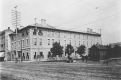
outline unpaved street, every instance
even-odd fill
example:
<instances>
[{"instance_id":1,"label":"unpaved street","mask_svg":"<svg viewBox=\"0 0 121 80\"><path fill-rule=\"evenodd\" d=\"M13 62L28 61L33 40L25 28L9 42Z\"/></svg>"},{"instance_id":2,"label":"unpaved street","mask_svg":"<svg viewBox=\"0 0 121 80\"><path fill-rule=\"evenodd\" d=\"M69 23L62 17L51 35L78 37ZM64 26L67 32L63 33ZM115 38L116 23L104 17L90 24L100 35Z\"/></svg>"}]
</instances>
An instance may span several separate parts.
<instances>
[{"instance_id":1,"label":"unpaved street","mask_svg":"<svg viewBox=\"0 0 121 80\"><path fill-rule=\"evenodd\" d=\"M8 62L2 62L1 65L1 76L7 77L6 76L15 78L17 80L121 80L121 65L112 65L114 64L104 65L102 64L97 62L91 63L80 62L74 63L57 62L24 62L20 63Z\"/></svg>"}]
</instances>

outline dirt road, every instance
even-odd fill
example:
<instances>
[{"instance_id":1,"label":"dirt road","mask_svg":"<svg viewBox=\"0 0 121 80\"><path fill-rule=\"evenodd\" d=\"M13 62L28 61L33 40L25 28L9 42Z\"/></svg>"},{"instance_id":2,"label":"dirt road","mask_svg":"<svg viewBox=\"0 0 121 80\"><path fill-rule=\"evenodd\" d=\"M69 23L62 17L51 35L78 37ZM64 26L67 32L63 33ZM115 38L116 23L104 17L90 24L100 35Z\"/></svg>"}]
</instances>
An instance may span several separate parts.
<instances>
[{"instance_id":1,"label":"dirt road","mask_svg":"<svg viewBox=\"0 0 121 80\"><path fill-rule=\"evenodd\" d=\"M121 80L121 65L105 65L98 63L87 63L89 64L82 62L73 63L57 62L28 62L30 63L26 62L19 63L9 62L2 62L1 65L1 69L0 67L1 72L1 76L7 76L15 78L17 80Z\"/></svg>"}]
</instances>

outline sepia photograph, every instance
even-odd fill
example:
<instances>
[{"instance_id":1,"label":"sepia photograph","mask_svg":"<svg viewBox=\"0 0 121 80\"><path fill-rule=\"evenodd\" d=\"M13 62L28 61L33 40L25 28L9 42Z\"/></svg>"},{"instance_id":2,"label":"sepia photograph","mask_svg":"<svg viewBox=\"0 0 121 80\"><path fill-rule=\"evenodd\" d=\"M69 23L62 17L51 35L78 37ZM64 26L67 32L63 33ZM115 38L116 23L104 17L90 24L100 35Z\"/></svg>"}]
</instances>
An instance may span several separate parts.
<instances>
[{"instance_id":1,"label":"sepia photograph","mask_svg":"<svg viewBox=\"0 0 121 80\"><path fill-rule=\"evenodd\" d=\"M121 0L0 0L0 80L121 80Z\"/></svg>"}]
</instances>

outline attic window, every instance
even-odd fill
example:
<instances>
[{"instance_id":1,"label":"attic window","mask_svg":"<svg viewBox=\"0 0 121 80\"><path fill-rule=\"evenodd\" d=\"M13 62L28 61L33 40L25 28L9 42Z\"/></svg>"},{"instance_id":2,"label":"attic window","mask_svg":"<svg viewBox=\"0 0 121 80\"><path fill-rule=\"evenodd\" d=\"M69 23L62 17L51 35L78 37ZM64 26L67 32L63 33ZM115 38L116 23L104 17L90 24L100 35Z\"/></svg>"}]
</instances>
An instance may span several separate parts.
<instances>
[{"instance_id":1,"label":"attic window","mask_svg":"<svg viewBox=\"0 0 121 80\"><path fill-rule=\"evenodd\" d=\"M24 33L22 33L22 37L24 37Z\"/></svg>"},{"instance_id":2,"label":"attic window","mask_svg":"<svg viewBox=\"0 0 121 80\"><path fill-rule=\"evenodd\" d=\"M43 34L41 30L39 30L38 35L42 36Z\"/></svg>"},{"instance_id":3,"label":"attic window","mask_svg":"<svg viewBox=\"0 0 121 80\"><path fill-rule=\"evenodd\" d=\"M14 39L12 35L11 39L13 40Z\"/></svg>"},{"instance_id":4,"label":"attic window","mask_svg":"<svg viewBox=\"0 0 121 80\"><path fill-rule=\"evenodd\" d=\"M34 28L33 35L36 35L37 30L35 29Z\"/></svg>"},{"instance_id":5,"label":"attic window","mask_svg":"<svg viewBox=\"0 0 121 80\"><path fill-rule=\"evenodd\" d=\"M26 29L26 35L28 35L28 31Z\"/></svg>"}]
</instances>

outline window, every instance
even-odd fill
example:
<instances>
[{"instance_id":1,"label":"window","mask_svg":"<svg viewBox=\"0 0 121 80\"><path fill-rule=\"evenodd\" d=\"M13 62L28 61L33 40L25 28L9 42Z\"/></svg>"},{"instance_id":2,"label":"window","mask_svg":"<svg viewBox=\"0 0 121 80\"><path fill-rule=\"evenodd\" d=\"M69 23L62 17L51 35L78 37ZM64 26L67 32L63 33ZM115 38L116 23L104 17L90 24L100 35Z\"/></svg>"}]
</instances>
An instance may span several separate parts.
<instances>
[{"instance_id":1,"label":"window","mask_svg":"<svg viewBox=\"0 0 121 80\"><path fill-rule=\"evenodd\" d=\"M54 31L52 31L52 36L54 36Z\"/></svg>"},{"instance_id":2,"label":"window","mask_svg":"<svg viewBox=\"0 0 121 80\"><path fill-rule=\"evenodd\" d=\"M28 35L28 31L27 30L25 31L26 35Z\"/></svg>"},{"instance_id":3,"label":"window","mask_svg":"<svg viewBox=\"0 0 121 80\"><path fill-rule=\"evenodd\" d=\"M54 39L52 39L52 46L54 43Z\"/></svg>"},{"instance_id":4,"label":"window","mask_svg":"<svg viewBox=\"0 0 121 80\"><path fill-rule=\"evenodd\" d=\"M83 38L84 40L84 36L83 34Z\"/></svg>"},{"instance_id":5,"label":"window","mask_svg":"<svg viewBox=\"0 0 121 80\"><path fill-rule=\"evenodd\" d=\"M42 38L40 38L40 45L42 45Z\"/></svg>"},{"instance_id":6,"label":"window","mask_svg":"<svg viewBox=\"0 0 121 80\"><path fill-rule=\"evenodd\" d=\"M83 44L84 46L84 42L83 40Z\"/></svg>"},{"instance_id":7,"label":"window","mask_svg":"<svg viewBox=\"0 0 121 80\"><path fill-rule=\"evenodd\" d=\"M60 40L58 40L59 45L60 44Z\"/></svg>"},{"instance_id":8,"label":"window","mask_svg":"<svg viewBox=\"0 0 121 80\"><path fill-rule=\"evenodd\" d=\"M21 46L21 42L19 40L19 49Z\"/></svg>"},{"instance_id":9,"label":"window","mask_svg":"<svg viewBox=\"0 0 121 80\"><path fill-rule=\"evenodd\" d=\"M37 45L37 38L34 38L34 45Z\"/></svg>"},{"instance_id":10,"label":"window","mask_svg":"<svg viewBox=\"0 0 121 80\"><path fill-rule=\"evenodd\" d=\"M22 37L24 37L24 33L22 33Z\"/></svg>"},{"instance_id":11,"label":"window","mask_svg":"<svg viewBox=\"0 0 121 80\"><path fill-rule=\"evenodd\" d=\"M34 58L35 60L36 58L36 53L35 51Z\"/></svg>"},{"instance_id":12,"label":"window","mask_svg":"<svg viewBox=\"0 0 121 80\"><path fill-rule=\"evenodd\" d=\"M21 41L23 41L22 44L23 44L22 47L24 47L24 40Z\"/></svg>"},{"instance_id":13,"label":"window","mask_svg":"<svg viewBox=\"0 0 121 80\"><path fill-rule=\"evenodd\" d=\"M37 30L35 29L34 28L33 35L36 35Z\"/></svg>"},{"instance_id":14,"label":"window","mask_svg":"<svg viewBox=\"0 0 121 80\"><path fill-rule=\"evenodd\" d=\"M12 50L13 48L13 41L12 43ZM2 45L1 46L2 48Z\"/></svg>"},{"instance_id":15,"label":"window","mask_svg":"<svg viewBox=\"0 0 121 80\"><path fill-rule=\"evenodd\" d=\"M29 55L27 51L26 58L27 59L29 59Z\"/></svg>"},{"instance_id":16,"label":"window","mask_svg":"<svg viewBox=\"0 0 121 80\"><path fill-rule=\"evenodd\" d=\"M76 35L74 35L74 38L76 38Z\"/></svg>"},{"instance_id":17,"label":"window","mask_svg":"<svg viewBox=\"0 0 121 80\"><path fill-rule=\"evenodd\" d=\"M70 41L70 46L71 44L71 39Z\"/></svg>"},{"instance_id":18,"label":"window","mask_svg":"<svg viewBox=\"0 0 121 80\"><path fill-rule=\"evenodd\" d=\"M71 39L71 32L69 35Z\"/></svg>"},{"instance_id":19,"label":"window","mask_svg":"<svg viewBox=\"0 0 121 80\"><path fill-rule=\"evenodd\" d=\"M28 46L28 39L26 39L26 46Z\"/></svg>"},{"instance_id":20,"label":"window","mask_svg":"<svg viewBox=\"0 0 121 80\"><path fill-rule=\"evenodd\" d=\"M48 45L50 45L50 39L48 39Z\"/></svg>"},{"instance_id":21,"label":"window","mask_svg":"<svg viewBox=\"0 0 121 80\"><path fill-rule=\"evenodd\" d=\"M41 30L39 30L38 35L42 36L43 34Z\"/></svg>"},{"instance_id":22,"label":"window","mask_svg":"<svg viewBox=\"0 0 121 80\"><path fill-rule=\"evenodd\" d=\"M15 41L15 43L15 50L17 46L16 43Z\"/></svg>"},{"instance_id":23,"label":"window","mask_svg":"<svg viewBox=\"0 0 121 80\"><path fill-rule=\"evenodd\" d=\"M64 40L65 45L66 47L66 40Z\"/></svg>"},{"instance_id":24,"label":"window","mask_svg":"<svg viewBox=\"0 0 121 80\"><path fill-rule=\"evenodd\" d=\"M81 45L79 40L79 47Z\"/></svg>"},{"instance_id":25,"label":"window","mask_svg":"<svg viewBox=\"0 0 121 80\"><path fill-rule=\"evenodd\" d=\"M92 43L91 41L91 45L92 47Z\"/></svg>"},{"instance_id":26,"label":"window","mask_svg":"<svg viewBox=\"0 0 121 80\"><path fill-rule=\"evenodd\" d=\"M24 58L22 58L24 61L25 57L24 52L22 57Z\"/></svg>"},{"instance_id":27,"label":"window","mask_svg":"<svg viewBox=\"0 0 121 80\"><path fill-rule=\"evenodd\" d=\"M88 45L88 40L87 42L87 47Z\"/></svg>"},{"instance_id":28,"label":"window","mask_svg":"<svg viewBox=\"0 0 121 80\"><path fill-rule=\"evenodd\" d=\"M76 45L76 39L75 41L75 47Z\"/></svg>"},{"instance_id":29,"label":"window","mask_svg":"<svg viewBox=\"0 0 121 80\"><path fill-rule=\"evenodd\" d=\"M48 58L50 58L52 56L50 50L48 53Z\"/></svg>"},{"instance_id":30,"label":"window","mask_svg":"<svg viewBox=\"0 0 121 80\"><path fill-rule=\"evenodd\" d=\"M40 52L40 58L44 58L43 52Z\"/></svg>"},{"instance_id":31,"label":"window","mask_svg":"<svg viewBox=\"0 0 121 80\"><path fill-rule=\"evenodd\" d=\"M58 36L60 39L60 32L58 32Z\"/></svg>"}]
</instances>

